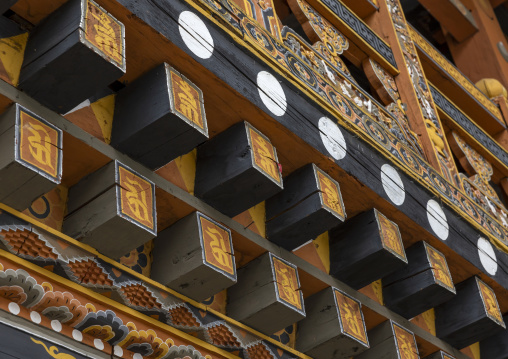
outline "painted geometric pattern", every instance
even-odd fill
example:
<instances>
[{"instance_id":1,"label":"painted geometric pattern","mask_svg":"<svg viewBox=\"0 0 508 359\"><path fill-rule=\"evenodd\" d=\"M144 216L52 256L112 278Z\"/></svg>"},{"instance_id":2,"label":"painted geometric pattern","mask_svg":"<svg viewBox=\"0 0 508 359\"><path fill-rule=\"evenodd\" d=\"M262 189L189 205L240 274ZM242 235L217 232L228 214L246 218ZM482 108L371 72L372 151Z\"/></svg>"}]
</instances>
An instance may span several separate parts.
<instances>
[{"instance_id":1,"label":"painted geometric pattern","mask_svg":"<svg viewBox=\"0 0 508 359\"><path fill-rule=\"evenodd\" d=\"M208 343L237 355L241 358L260 359L289 359L297 356L224 320L208 311L204 311L161 289L139 279L136 274L104 261L80 248L64 241L55 235L38 228L6 212L0 212L0 247L7 251L75 283L79 284L151 318L190 334ZM65 288L59 289L57 284L35 279L23 269L0 270L0 298L6 298L20 305L37 311L42 315L69 326L112 345L118 345L127 351L141 354L146 358L156 359L163 358L179 358L169 354L185 343L178 343L176 338L163 338L145 325L120 318L118 313L97 303L90 303L66 291ZM19 239L12 239L16 233L29 238L23 246L28 248L23 254L19 253ZM190 358L204 358L201 354ZM0 263L4 263L2 257L0 252Z\"/></svg>"}]
</instances>

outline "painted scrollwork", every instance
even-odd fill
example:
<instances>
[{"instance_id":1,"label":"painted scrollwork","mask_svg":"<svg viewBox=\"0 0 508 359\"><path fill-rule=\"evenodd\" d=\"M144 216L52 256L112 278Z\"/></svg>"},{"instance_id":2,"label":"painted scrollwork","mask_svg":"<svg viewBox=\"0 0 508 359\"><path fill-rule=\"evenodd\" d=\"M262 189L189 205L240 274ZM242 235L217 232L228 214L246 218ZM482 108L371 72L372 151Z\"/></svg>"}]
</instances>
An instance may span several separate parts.
<instances>
[{"instance_id":1,"label":"painted scrollwork","mask_svg":"<svg viewBox=\"0 0 508 359\"><path fill-rule=\"evenodd\" d=\"M386 106L386 108L393 116L397 124L395 128L400 130L400 134L395 134L398 138L410 146L425 159L423 148L417 135L411 129L406 113L406 106L402 103L396 82L392 75L387 72L379 63L370 58L363 62L363 67L368 78L372 86L381 100ZM393 133L394 126L392 119L388 129Z\"/></svg>"},{"instance_id":2,"label":"painted scrollwork","mask_svg":"<svg viewBox=\"0 0 508 359\"><path fill-rule=\"evenodd\" d=\"M408 26L404 18L401 8L399 0L387 0L388 8L390 12L397 36L404 58L407 70L413 84L413 88L416 93L420 108L423 115L429 138L432 143L443 174L451 182L461 188L461 183L452 157L449 151L441 124L435 108L433 102L432 96L428 87L416 50L409 33Z\"/></svg>"},{"instance_id":3,"label":"painted scrollwork","mask_svg":"<svg viewBox=\"0 0 508 359\"><path fill-rule=\"evenodd\" d=\"M485 158L470 146L456 133L452 132L454 146L456 154L469 176L461 174L462 181L464 190L468 196L486 211L499 220L505 228L508 228L508 211L500 200L498 195L490 183L493 173L493 167Z\"/></svg>"}]
</instances>

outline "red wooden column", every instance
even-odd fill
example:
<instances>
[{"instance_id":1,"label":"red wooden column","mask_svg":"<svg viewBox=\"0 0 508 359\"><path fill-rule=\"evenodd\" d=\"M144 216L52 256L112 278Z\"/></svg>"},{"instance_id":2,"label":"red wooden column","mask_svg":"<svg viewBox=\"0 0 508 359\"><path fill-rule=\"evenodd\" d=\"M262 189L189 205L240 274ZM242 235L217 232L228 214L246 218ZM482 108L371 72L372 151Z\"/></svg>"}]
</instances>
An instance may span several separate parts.
<instances>
[{"instance_id":1,"label":"red wooden column","mask_svg":"<svg viewBox=\"0 0 508 359\"><path fill-rule=\"evenodd\" d=\"M460 70L474 82L476 82L484 78L493 78L498 80L506 87L508 87L508 62L504 59L500 48L501 46L508 51L508 42L499 24L491 4L488 0L462 0L465 6L470 9L479 30L478 32L464 41L458 42L449 34L446 35L446 39L455 63Z\"/></svg>"},{"instance_id":2,"label":"red wooden column","mask_svg":"<svg viewBox=\"0 0 508 359\"><path fill-rule=\"evenodd\" d=\"M441 121L439 117L419 58L409 33L408 28L399 0L385 0L379 2L379 13L371 18L369 24L391 45L400 73L395 79L400 92L402 101L407 104L407 114L411 128L420 138L428 162L449 181L460 187L458 179L458 172L452 157L450 149L446 140Z\"/></svg>"}]
</instances>

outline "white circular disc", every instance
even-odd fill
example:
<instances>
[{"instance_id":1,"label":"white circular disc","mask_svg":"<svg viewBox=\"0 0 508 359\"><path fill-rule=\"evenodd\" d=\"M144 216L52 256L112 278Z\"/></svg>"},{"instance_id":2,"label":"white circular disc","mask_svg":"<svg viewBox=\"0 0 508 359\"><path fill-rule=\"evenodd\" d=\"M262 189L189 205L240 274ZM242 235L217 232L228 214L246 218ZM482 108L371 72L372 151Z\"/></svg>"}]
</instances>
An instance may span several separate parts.
<instances>
[{"instance_id":1,"label":"white circular disc","mask_svg":"<svg viewBox=\"0 0 508 359\"><path fill-rule=\"evenodd\" d=\"M123 350L120 346L116 345L114 347L114 355L119 357L123 356Z\"/></svg>"},{"instance_id":2,"label":"white circular disc","mask_svg":"<svg viewBox=\"0 0 508 359\"><path fill-rule=\"evenodd\" d=\"M95 338L93 344L94 342L94 345L97 349L102 350L104 349L104 343L101 339Z\"/></svg>"},{"instance_id":3,"label":"white circular disc","mask_svg":"<svg viewBox=\"0 0 508 359\"><path fill-rule=\"evenodd\" d=\"M329 153L335 160L339 160L343 159L346 155L347 151L347 147L346 142L343 135L341 131L336 123L330 119L326 117L319 118L318 126L320 133L321 139L325 147Z\"/></svg>"},{"instance_id":4,"label":"white circular disc","mask_svg":"<svg viewBox=\"0 0 508 359\"><path fill-rule=\"evenodd\" d=\"M427 217L430 225L435 233L440 239L445 240L448 238L449 232L449 227L446 216L444 212L439 203L432 199L427 202Z\"/></svg>"},{"instance_id":5,"label":"white circular disc","mask_svg":"<svg viewBox=\"0 0 508 359\"><path fill-rule=\"evenodd\" d=\"M477 244L479 256L481 262L486 271L491 275L495 275L498 269L498 265L496 255L493 247L491 243L487 240L481 237L480 237Z\"/></svg>"},{"instance_id":6,"label":"white circular disc","mask_svg":"<svg viewBox=\"0 0 508 359\"><path fill-rule=\"evenodd\" d=\"M62 330L62 324L57 320L52 320L51 322L51 326L54 331L59 332Z\"/></svg>"},{"instance_id":7,"label":"white circular disc","mask_svg":"<svg viewBox=\"0 0 508 359\"><path fill-rule=\"evenodd\" d=\"M395 205L399 206L403 204L405 200L405 192L404 185L400 176L398 172L392 166L388 164L384 164L381 168L381 181L385 192L389 198Z\"/></svg>"},{"instance_id":8,"label":"white circular disc","mask_svg":"<svg viewBox=\"0 0 508 359\"><path fill-rule=\"evenodd\" d=\"M41 317L39 313L34 311L33 310L30 314L30 317L33 322L37 324L40 324L41 322Z\"/></svg>"},{"instance_id":9,"label":"white circular disc","mask_svg":"<svg viewBox=\"0 0 508 359\"><path fill-rule=\"evenodd\" d=\"M178 21L180 35L188 48L197 56L203 59L207 59L211 57L214 49L214 41L205 23L195 14L189 11L183 11L180 15Z\"/></svg>"},{"instance_id":10,"label":"white circular disc","mask_svg":"<svg viewBox=\"0 0 508 359\"><path fill-rule=\"evenodd\" d=\"M17 315L20 313L20 308L18 304L14 302L10 302L8 305L8 309L12 314Z\"/></svg>"},{"instance_id":11,"label":"white circular disc","mask_svg":"<svg viewBox=\"0 0 508 359\"><path fill-rule=\"evenodd\" d=\"M260 71L257 76L257 81L258 91L261 99L264 104L273 115L278 116L282 116L286 113L287 105L286 97L282 87L276 78L270 73L265 71Z\"/></svg>"},{"instance_id":12,"label":"white circular disc","mask_svg":"<svg viewBox=\"0 0 508 359\"><path fill-rule=\"evenodd\" d=\"M142 355L138 353L136 353L133 355L133 359L143 359Z\"/></svg>"},{"instance_id":13,"label":"white circular disc","mask_svg":"<svg viewBox=\"0 0 508 359\"><path fill-rule=\"evenodd\" d=\"M83 335L81 331L74 329L72 332L72 337L77 341L81 342L83 339Z\"/></svg>"}]
</instances>

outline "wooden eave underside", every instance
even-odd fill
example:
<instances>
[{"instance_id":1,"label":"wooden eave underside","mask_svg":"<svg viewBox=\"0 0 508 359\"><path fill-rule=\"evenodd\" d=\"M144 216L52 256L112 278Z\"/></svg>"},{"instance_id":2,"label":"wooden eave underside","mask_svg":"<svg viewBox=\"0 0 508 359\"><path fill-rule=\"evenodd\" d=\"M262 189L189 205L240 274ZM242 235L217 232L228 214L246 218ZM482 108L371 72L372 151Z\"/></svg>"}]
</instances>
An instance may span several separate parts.
<instances>
[{"instance_id":1,"label":"wooden eave underside","mask_svg":"<svg viewBox=\"0 0 508 359\"><path fill-rule=\"evenodd\" d=\"M447 207L450 228L461 228L462 233L452 233L446 244L434 237L426 220L425 201L436 196L408 174L401 175L406 186L407 200L401 211L386 199L380 181L380 166L386 162L392 162L386 153L382 156L356 134L345 133L349 155L354 160L337 163L325 154L319 140L319 132L308 123L300 121L296 116L279 121L274 119L248 99L257 94L254 77L249 77L255 70L262 69L281 72L253 55L257 51L251 48L236 35L205 14L206 22L211 27L218 46L236 46L237 55L244 60L235 67L221 55L207 62L194 60L178 38L178 31L171 32L177 22L173 14L159 10L156 15L142 19L132 15L143 16L139 9L154 6L153 1L106 0L98 2L127 26L128 72L121 80L129 82L156 65L166 61L175 65L204 91L207 103L207 113L212 137L238 121L246 119L264 133L269 133L273 143L279 150L284 176L307 163L314 163L340 182L347 213L350 217L374 206L398 224L406 247L420 240L425 240L446 254L454 279L457 283L477 273L496 290L503 313L508 310L508 275L503 271L508 261L506 254L496 251L501 269L493 278L482 272L475 243L479 233ZM439 348L461 358L465 356L434 336L324 273L297 256L278 247L207 205L198 199L120 153L53 112L43 107L27 96L8 84L0 82L0 90L4 104L15 100L67 132L63 141L68 153L64 161L64 184L69 185L113 159L118 159L157 184L157 195L159 219L159 231L196 209L232 228L234 244L239 267L268 250L298 266L304 294L308 296L331 285L340 289L360 300L364 306L367 324L371 328L388 318L392 319L415 333L424 356ZM299 114L304 118L320 114L334 117L331 113L317 106L312 97L296 93L302 87L287 78L283 83L292 91L287 95L290 105L294 99L305 99L306 112ZM205 13L198 6L175 0L165 6ZM82 149L91 155L84 158ZM38 5L42 6L49 1L40 1ZM237 86L245 87L242 93ZM26 1L20 0L19 7Z\"/></svg>"}]
</instances>

